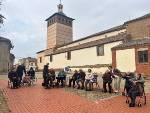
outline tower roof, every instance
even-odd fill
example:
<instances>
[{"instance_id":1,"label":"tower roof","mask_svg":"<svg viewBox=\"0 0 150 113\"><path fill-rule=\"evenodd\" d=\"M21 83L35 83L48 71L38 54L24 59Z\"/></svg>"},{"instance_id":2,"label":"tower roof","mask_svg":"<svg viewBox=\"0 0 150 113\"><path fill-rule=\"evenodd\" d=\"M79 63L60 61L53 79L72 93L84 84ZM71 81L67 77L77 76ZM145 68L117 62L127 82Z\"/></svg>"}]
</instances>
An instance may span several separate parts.
<instances>
[{"instance_id":1,"label":"tower roof","mask_svg":"<svg viewBox=\"0 0 150 113\"><path fill-rule=\"evenodd\" d=\"M68 19L73 20L74 20L74 19L67 16L63 13L63 6L61 2L61 0L60 0L60 4L56 7L58 7L58 12L55 13L44 21L47 21L53 17L59 15L57 16L62 16Z\"/></svg>"},{"instance_id":2,"label":"tower roof","mask_svg":"<svg viewBox=\"0 0 150 113\"><path fill-rule=\"evenodd\" d=\"M56 16L62 16L68 19L73 20L74 20L74 19L67 16L63 13L62 12L59 12L55 13L44 21L47 21L53 17Z\"/></svg>"}]
</instances>

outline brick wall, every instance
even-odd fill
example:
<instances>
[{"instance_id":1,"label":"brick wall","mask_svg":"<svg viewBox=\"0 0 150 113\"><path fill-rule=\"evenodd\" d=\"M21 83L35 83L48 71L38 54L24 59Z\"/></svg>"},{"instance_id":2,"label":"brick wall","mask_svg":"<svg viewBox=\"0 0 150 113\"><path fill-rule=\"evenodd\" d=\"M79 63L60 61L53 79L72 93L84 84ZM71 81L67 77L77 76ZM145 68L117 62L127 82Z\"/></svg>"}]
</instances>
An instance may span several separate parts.
<instances>
[{"instance_id":1,"label":"brick wall","mask_svg":"<svg viewBox=\"0 0 150 113\"><path fill-rule=\"evenodd\" d=\"M127 34L131 34L131 38L133 39L137 39L146 37L150 37L150 18L146 18L148 19L145 19L133 22L129 23L128 23L126 28L127 30Z\"/></svg>"},{"instance_id":2,"label":"brick wall","mask_svg":"<svg viewBox=\"0 0 150 113\"><path fill-rule=\"evenodd\" d=\"M143 73L150 74L150 46L148 46L144 45L146 46L135 47L136 51L135 55L136 53L136 71L139 73ZM141 48L148 48L148 63L143 63L145 64L139 63L138 58L138 49Z\"/></svg>"},{"instance_id":3,"label":"brick wall","mask_svg":"<svg viewBox=\"0 0 150 113\"><path fill-rule=\"evenodd\" d=\"M150 74L150 44L149 46L147 45L143 45L141 46L135 46L134 45L135 51L135 55L136 67L136 71L137 73L141 73ZM142 63L144 64L140 63L139 64L138 55L138 50L141 48L148 48L148 63ZM112 50L112 66L115 67L116 67L117 60L116 57L116 52L117 50ZM120 49L118 49L118 50L129 49L129 47L126 48ZM133 47L133 46L131 47L132 49Z\"/></svg>"},{"instance_id":4,"label":"brick wall","mask_svg":"<svg viewBox=\"0 0 150 113\"><path fill-rule=\"evenodd\" d=\"M116 69L116 50L112 50L112 67L115 67Z\"/></svg>"}]
</instances>

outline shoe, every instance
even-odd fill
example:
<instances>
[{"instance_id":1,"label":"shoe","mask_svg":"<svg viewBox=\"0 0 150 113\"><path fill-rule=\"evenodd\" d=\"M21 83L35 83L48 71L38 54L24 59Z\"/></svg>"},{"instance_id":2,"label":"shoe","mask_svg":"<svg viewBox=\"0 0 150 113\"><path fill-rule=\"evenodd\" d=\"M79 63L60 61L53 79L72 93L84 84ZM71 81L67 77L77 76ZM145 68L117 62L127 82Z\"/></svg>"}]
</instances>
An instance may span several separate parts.
<instances>
[{"instance_id":1,"label":"shoe","mask_svg":"<svg viewBox=\"0 0 150 113\"><path fill-rule=\"evenodd\" d=\"M135 107L135 104L130 103L129 106L130 107Z\"/></svg>"}]
</instances>

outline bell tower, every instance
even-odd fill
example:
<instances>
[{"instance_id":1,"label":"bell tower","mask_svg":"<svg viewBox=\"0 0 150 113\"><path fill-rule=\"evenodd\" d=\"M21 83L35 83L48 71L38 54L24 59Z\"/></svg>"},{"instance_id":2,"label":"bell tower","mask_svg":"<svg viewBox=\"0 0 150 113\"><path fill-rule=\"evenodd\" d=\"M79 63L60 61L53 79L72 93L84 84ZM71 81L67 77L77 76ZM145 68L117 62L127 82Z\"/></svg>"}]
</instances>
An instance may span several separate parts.
<instances>
[{"instance_id":1,"label":"bell tower","mask_svg":"<svg viewBox=\"0 0 150 113\"><path fill-rule=\"evenodd\" d=\"M69 43L73 41L73 29L72 31L73 21L74 19L71 18L67 16L63 13L63 6L61 2L61 0L60 0L60 4L56 7L58 7L58 12L57 12L51 16L47 19L46 18L47 24L47 49L49 49L63 45Z\"/></svg>"}]
</instances>

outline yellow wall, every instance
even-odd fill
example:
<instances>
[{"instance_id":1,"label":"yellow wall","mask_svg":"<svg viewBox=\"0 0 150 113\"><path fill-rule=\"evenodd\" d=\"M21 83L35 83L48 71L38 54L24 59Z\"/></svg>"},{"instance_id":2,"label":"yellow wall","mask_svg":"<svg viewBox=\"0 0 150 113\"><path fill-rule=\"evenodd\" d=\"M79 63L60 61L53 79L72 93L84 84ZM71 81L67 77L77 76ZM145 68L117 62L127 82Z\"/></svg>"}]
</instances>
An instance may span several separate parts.
<instances>
[{"instance_id":1,"label":"yellow wall","mask_svg":"<svg viewBox=\"0 0 150 113\"><path fill-rule=\"evenodd\" d=\"M125 50L120 50L116 51L116 65L118 69L124 72L130 72L128 71L133 72L136 70L135 57L135 49L127 49Z\"/></svg>"},{"instance_id":2,"label":"yellow wall","mask_svg":"<svg viewBox=\"0 0 150 113\"><path fill-rule=\"evenodd\" d=\"M120 44L122 42L120 41L116 42L115 42L107 44L104 45L104 56L97 56L96 46L94 47L88 48L72 51L71 52L71 60L67 60L67 55L68 54L64 53L53 55L53 62L50 62L50 58L48 55L46 58L46 62L49 62L50 63L50 67L53 68L63 68L67 66L82 66L87 65L104 64L111 64L112 62L112 55L111 48L115 46ZM102 68L101 70L103 70Z\"/></svg>"},{"instance_id":3,"label":"yellow wall","mask_svg":"<svg viewBox=\"0 0 150 113\"><path fill-rule=\"evenodd\" d=\"M37 55L37 65L39 70L42 70L44 66L47 62L45 58L45 53L43 52L38 54ZM40 63L40 57L42 57L42 63Z\"/></svg>"}]
</instances>

